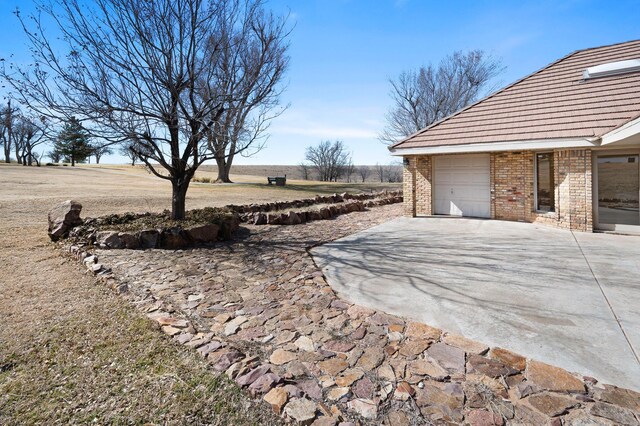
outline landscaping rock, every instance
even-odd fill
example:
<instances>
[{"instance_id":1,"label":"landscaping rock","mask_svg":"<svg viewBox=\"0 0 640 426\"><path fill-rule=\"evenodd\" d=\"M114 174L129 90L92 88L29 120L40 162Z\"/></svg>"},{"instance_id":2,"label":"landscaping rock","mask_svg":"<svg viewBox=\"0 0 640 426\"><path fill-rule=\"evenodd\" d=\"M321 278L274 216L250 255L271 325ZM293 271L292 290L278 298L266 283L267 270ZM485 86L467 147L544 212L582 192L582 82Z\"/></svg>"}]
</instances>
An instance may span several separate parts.
<instances>
[{"instance_id":1,"label":"landscaping rock","mask_svg":"<svg viewBox=\"0 0 640 426\"><path fill-rule=\"evenodd\" d=\"M370 371L378 367L384 358L384 351L380 348L368 348L360 358L356 364L356 366L366 371Z\"/></svg>"},{"instance_id":2,"label":"landscaping rock","mask_svg":"<svg viewBox=\"0 0 640 426\"><path fill-rule=\"evenodd\" d=\"M276 414L280 414L285 404L287 403L289 395L286 389L282 387L277 387L270 390L263 398L266 402L270 404Z\"/></svg>"},{"instance_id":3,"label":"landscaping rock","mask_svg":"<svg viewBox=\"0 0 640 426\"><path fill-rule=\"evenodd\" d=\"M488 411L484 410L472 410L466 417L466 422L471 426L504 426L504 421L502 417L498 415Z\"/></svg>"},{"instance_id":4,"label":"landscaping rock","mask_svg":"<svg viewBox=\"0 0 640 426\"><path fill-rule=\"evenodd\" d=\"M585 386L583 382L563 369L540 362L536 361L530 361L527 363L526 374L527 380L543 389L559 392L585 392Z\"/></svg>"},{"instance_id":5,"label":"landscaping rock","mask_svg":"<svg viewBox=\"0 0 640 426\"><path fill-rule=\"evenodd\" d=\"M375 389L375 385L368 377L364 377L356 382L354 386L352 387L352 391L356 397L361 398L368 399L372 398Z\"/></svg>"},{"instance_id":6,"label":"landscaping rock","mask_svg":"<svg viewBox=\"0 0 640 426\"><path fill-rule=\"evenodd\" d=\"M600 402L596 402L590 409L590 414L600 417L608 419L620 425L631 426L636 426L640 424L634 415L632 411L606 403Z\"/></svg>"},{"instance_id":7,"label":"landscaping rock","mask_svg":"<svg viewBox=\"0 0 640 426\"><path fill-rule=\"evenodd\" d=\"M352 370L347 370L342 373L340 377L336 378L335 382L337 386L345 387L350 386L357 380L361 378L364 374L363 370L357 369Z\"/></svg>"},{"instance_id":8,"label":"landscaping rock","mask_svg":"<svg viewBox=\"0 0 640 426\"><path fill-rule=\"evenodd\" d=\"M487 345L468 339L462 336L451 334L446 334L442 340L447 344L459 348L470 354L483 355L488 352L489 348Z\"/></svg>"},{"instance_id":9,"label":"landscaping rock","mask_svg":"<svg viewBox=\"0 0 640 426\"><path fill-rule=\"evenodd\" d=\"M318 383L315 379L307 379L309 380L304 380L296 382L296 386L302 391L309 397L315 400L321 400L323 397L322 390Z\"/></svg>"},{"instance_id":10,"label":"landscaping rock","mask_svg":"<svg viewBox=\"0 0 640 426\"><path fill-rule=\"evenodd\" d=\"M414 396L416 392L409 383L405 382L399 382L394 393L394 399L402 401L405 401Z\"/></svg>"},{"instance_id":11,"label":"landscaping rock","mask_svg":"<svg viewBox=\"0 0 640 426\"><path fill-rule=\"evenodd\" d=\"M229 350L222 353L217 356L213 365L214 369L221 372L226 370L234 363L244 358L244 354L236 350Z\"/></svg>"},{"instance_id":12,"label":"landscaping rock","mask_svg":"<svg viewBox=\"0 0 640 426\"><path fill-rule=\"evenodd\" d=\"M328 360L322 361L318 363L318 367L324 372L332 376L336 376L350 366L347 361L339 358L333 358Z\"/></svg>"},{"instance_id":13,"label":"landscaping rock","mask_svg":"<svg viewBox=\"0 0 640 426\"><path fill-rule=\"evenodd\" d=\"M355 344L351 342L331 340L324 343L323 346L324 349L329 351L336 352L345 353L349 351L355 347Z\"/></svg>"},{"instance_id":14,"label":"landscaping rock","mask_svg":"<svg viewBox=\"0 0 640 426\"><path fill-rule=\"evenodd\" d=\"M520 371L524 371L526 367L526 358L522 356L501 348L497 347L490 350L489 356L516 370Z\"/></svg>"},{"instance_id":15,"label":"landscaping rock","mask_svg":"<svg viewBox=\"0 0 640 426\"><path fill-rule=\"evenodd\" d=\"M294 343L298 348L299 350L306 351L310 352L315 350L314 344L313 342L309 337L305 336L300 336Z\"/></svg>"},{"instance_id":16,"label":"landscaping rock","mask_svg":"<svg viewBox=\"0 0 640 426\"><path fill-rule=\"evenodd\" d=\"M429 339L433 341L437 341L440 337L441 333L441 330L429 326L425 324L414 322L409 322L404 333L407 338L412 339Z\"/></svg>"},{"instance_id":17,"label":"landscaping rock","mask_svg":"<svg viewBox=\"0 0 640 426\"><path fill-rule=\"evenodd\" d=\"M351 388L347 387L333 387L327 394L327 398L332 401L335 401L340 399L344 397L349 394Z\"/></svg>"},{"instance_id":18,"label":"landscaping rock","mask_svg":"<svg viewBox=\"0 0 640 426\"><path fill-rule=\"evenodd\" d=\"M209 243L217 241L218 238L219 226L214 224L209 224L190 228L185 230L186 233L189 238L196 243Z\"/></svg>"},{"instance_id":19,"label":"landscaping rock","mask_svg":"<svg viewBox=\"0 0 640 426\"><path fill-rule=\"evenodd\" d=\"M246 322L248 321L247 317L243 316L238 316L227 323L225 324L224 333L225 336L229 336L234 334L239 330L240 326Z\"/></svg>"},{"instance_id":20,"label":"landscaping rock","mask_svg":"<svg viewBox=\"0 0 640 426\"><path fill-rule=\"evenodd\" d=\"M158 247L159 238L160 236L158 230L144 230L139 232L140 248L145 249L153 249Z\"/></svg>"},{"instance_id":21,"label":"landscaping rock","mask_svg":"<svg viewBox=\"0 0 640 426\"><path fill-rule=\"evenodd\" d=\"M556 395L547 393L530 396L527 400L531 406L548 416L553 417L566 413L568 409L578 405L577 401L571 398L560 395Z\"/></svg>"},{"instance_id":22,"label":"landscaping rock","mask_svg":"<svg viewBox=\"0 0 640 426\"><path fill-rule=\"evenodd\" d=\"M190 242L184 231L179 227L172 227L164 230L160 237L160 248L172 250L184 248L188 246Z\"/></svg>"},{"instance_id":23,"label":"landscaping rock","mask_svg":"<svg viewBox=\"0 0 640 426\"><path fill-rule=\"evenodd\" d=\"M76 201L68 200L50 209L48 215L48 235L52 241L57 241L61 238L66 237L71 229L82 224L83 222L80 216L82 205Z\"/></svg>"},{"instance_id":24,"label":"landscaping rock","mask_svg":"<svg viewBox=\"0 0 640 426\"><path fill-rule=\"evenodd\" d=\"M120 239L119 232L113 231L101 231L96 233L96 245L102 248L115 249L121 249L125 248L124 242Z\"/></svg>"},{"instance_id":25,"label":"landscaping rock","mask_svg":"<svg viewBox=\"0 0 640 426\"><path fill-rule=\"evenodd\" d=\"M407 366L411 374L422 376L428 376L438 381L442 381L449 377L449 373L445 369L434 363L424 359L418 359L412 361L407 364Z\"/></svg>"},{"instance_id":26,"label":"landscaping rock","mask_svg":"<svg viewBox=\"0 0 640 426\"><path fill-rule=\"evenodd\" d=\"M138 237L139 236L126 233L119 233L118 236L123 247L121 248L132 249L138 249L140 246L140 242Z\"/></svg>"},{"instance_id":27,"label":"landscaping rock","mask_svg":"<svg viewBox=\"0 0 640 426\"><path fill-rule=\"evenodd\" d=\"M247 373L236 378L236 383L241 386L249 386L257 380L262 376L270 372L270 366L266 365L262 365L254 369Z\"/></svg>"},{"instance_id":28,"label":"landscaping rock","mask_svg":"<svg viewBox=\"0 0 640 426\"><path fill-rule=\"evenodd\" d=\"M262 375L249 385L249 389L252 393L257 394L263 394L267 392L282 380L277 374L271 373L267 373Z\"/></svg>"},{"instance_id":29,"label":"landscaping rock","mask_svg":"<svg viewBox=\"0 0 640 426\"><path fill-rule=\"evenodd\" d=\"M465 373L465 352L458 348L442 343L436 343L427 349L426 353L432 360L445 369L453 373Z\"/></svg>"},{"instance_id":30,"label":"landscaping rock","mask_svg":"<svg viewBox=\"0 0 640 426\"><path fill-rule=\"evenodd\" d=\"M605 385L601 388L595 388L594 393L595 397L600 400L606 402L626 408L636 412L640 414L640 393L610 385Z\"/></svg>"},{"instance_id":31,"label":"landscaping rock","mask_svg":"<svg viewBox=\"0 0 640 426\"><path fill-rule=\"evenodd\" d=\"M314 402L307 399L293 399L285 406L284 410L287 415L301 425L310 425L316 417L316 405Z\"/></svg>"},{"instance_id":32,"label":"landscaping rock","mask_svg":"<svg viewBox=\"0 0 640 426\"><path fill-rule=\"evenodd\" d=\"M479 355L472 355L468 357L467 366L467 372L484 374L485 375L492 378L505 377L516 373L517 371L505 365L499 361L491 359L489 359Z\"/></svg>"},{"instance_id":33,"label":"landscaping rock","mask_svg":"<svg viewBox=\"0 0 640 426\"><path fill-rule=\"evenodd\" d=\"M277 349L270 355L270 363L277 365L282 365L294 360L297 359L297 355L295 353L281 349Z\"/></svg>"},{"instance_id":34,"label":"landscaping rock","mask_svg":"<svg viewBox=\"0 0 640 426\"><path fill-rule=\"evenodd\" d=\"M377 405L374 400L360 398L352 400L347 403L349 409L353 410L366 419L376 419L377 415Z\"/></svg>"}]
</instances>

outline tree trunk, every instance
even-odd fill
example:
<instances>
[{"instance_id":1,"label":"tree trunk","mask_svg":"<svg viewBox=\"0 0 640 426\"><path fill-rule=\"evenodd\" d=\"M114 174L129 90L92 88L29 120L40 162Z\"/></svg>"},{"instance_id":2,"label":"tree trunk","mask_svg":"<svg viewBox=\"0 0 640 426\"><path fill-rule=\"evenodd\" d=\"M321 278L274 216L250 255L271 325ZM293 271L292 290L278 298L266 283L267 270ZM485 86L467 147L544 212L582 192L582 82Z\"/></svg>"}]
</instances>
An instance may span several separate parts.
<instances>
[{"instance_id":1,"label":"tree trunk","mask_svg":"<svg viewBox=\"0 0 640 426\"><path fill-rule=\"evenodd\" d=\"M190 182L190 178L186 177L175 178L175 176L172 180L172 208L171 219L176 220L181 220L185 218L186 204L186 195Z\"/></svg>"},{"instance_id":2,"label":"tree trunk","mask_svg":"<svg viewBox=\"0 0 640 426\"><path fill-rule=\"evenodd\" d=\"M75 165L75 156L72 152L71 159L71 166L74 167Z\"/></svg>"},{"instance_id":3,"label":"tree trunk","mask_svg":"<svg viewBox=\"0 0 640 426\"><path fill-rule=\"evenodd\" d=\"M216 161L218 170L218 176L215 182L220 183L231 183L229 175L231 164L230 162L226 161L224 156L222 157L215 157Z\"/></svg>"}]
</instances>

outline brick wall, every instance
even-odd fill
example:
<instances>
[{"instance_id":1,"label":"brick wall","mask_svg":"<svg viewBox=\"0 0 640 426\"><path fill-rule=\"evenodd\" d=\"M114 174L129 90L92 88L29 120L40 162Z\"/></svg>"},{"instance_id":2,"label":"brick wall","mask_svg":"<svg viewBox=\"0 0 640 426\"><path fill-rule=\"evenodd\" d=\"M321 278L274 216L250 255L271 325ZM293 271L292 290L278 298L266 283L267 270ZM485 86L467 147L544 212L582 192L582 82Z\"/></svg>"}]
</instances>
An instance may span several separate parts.
<instances>
[{"instance_id":1,"label":"brick wall","mask_svg":"<svg viewBox=\"0 0 640 426\"><path fill-rule=\"evenodd\" d=\"M589 232L593 230L591 177L591 150L554 150L555 212L535 212L535 193L534 170L535 153L530 151L491 153L490 158L491 217L495 219L538 223L561 228ZM409 157L409 165L404 168L404 212L406 216L432 215L432 156L415 156Z\"/></svg>"},{"instance_id":2,"label":"brick wall","mask_svg":"<svg viewBox=\"0 0 640 426\"><path fill-rule=\"evenodd\" d=\"M409 160L409 164L404 166L403 173L404 216L410 217L432 215L432 204L431 200L432 188L432 180L431 176L432 172L431 160L431 156L413 156L404 158Z\"/></svg>"},{"instance_id":3,"label":"brick wall","mask_svg":"<svg viewBox=\"0 0 640 426\"><path fill-rule=\"evenodd\" d=\"M416 213L418 216L431 215L433 214L432 204L432 156L422 156L417 157L416 170Z\"/></svg>"},{"instance_id":4,"label":"brick wall","mask_svg":"<svg viewBox=\"0 0 640 426\"><path fill-rule=\"evenodd\" d=\"M406 217L416 217L416 206L415 202L416 196L416 186L415 182L416 174L416 157L405 157L405 163L403 170L403 212ZM409 164L406 164L407 160Z\"/></svg>"},{"instance_id":5,"label":"brick wall","mask_svg":"<svg viewBox=\"0 0 640 426\"><path fill-rule=\"evenodd\" d=\"M529 173L529 166L526 153L520 152L501 152L491 154L492 161L491 178L491 189L493 209L493 218L503 220L521 221L526 220L529 207L527 194L528 190L527 186Z\"/></svg>"}]
</instances>

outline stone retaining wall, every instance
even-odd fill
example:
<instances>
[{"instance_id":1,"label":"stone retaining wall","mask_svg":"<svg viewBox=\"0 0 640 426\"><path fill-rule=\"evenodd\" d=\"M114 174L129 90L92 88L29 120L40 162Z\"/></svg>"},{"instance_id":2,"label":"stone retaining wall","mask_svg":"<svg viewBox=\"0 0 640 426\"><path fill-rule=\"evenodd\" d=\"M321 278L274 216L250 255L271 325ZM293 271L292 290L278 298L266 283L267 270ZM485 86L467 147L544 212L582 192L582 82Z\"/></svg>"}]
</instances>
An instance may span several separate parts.
<instances>
[{"instance_id":1,"label":"stone retaining wall","mask_svg":"<svg viewBox=\"0 0 640 426\"><path fill-rule=\"evenodd\" d=\"M283 210L297 209L319 204L328 204L339 203L354 200L361 201L379 199L386 199L398 197L402 197L402 191L382 191L378 192L354 194L347 193L327 195L328 196L316 195L314 198L257 204L233 205L227 205L225 208L240 214L263 212L271 212Z\"/></svg>"}]
</instances>

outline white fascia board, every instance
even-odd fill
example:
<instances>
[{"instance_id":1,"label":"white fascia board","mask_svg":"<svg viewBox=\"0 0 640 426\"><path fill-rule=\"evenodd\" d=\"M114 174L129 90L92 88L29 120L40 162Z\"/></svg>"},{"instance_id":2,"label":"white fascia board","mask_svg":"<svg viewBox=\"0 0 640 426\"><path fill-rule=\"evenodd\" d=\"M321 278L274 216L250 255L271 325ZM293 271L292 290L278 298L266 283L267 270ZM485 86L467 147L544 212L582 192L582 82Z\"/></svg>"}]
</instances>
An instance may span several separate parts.
<instances>
[{"instance_id":1,"label":"white fascia board","mask_svg":"<svg viewBox=\"0 0 640 426\"><path fill-rule=\"evenodd\" d=\"M560 149L569 148L591 148L599 146L599 138L580 138L578 139L551 139L501 142L436 146L413 148L396 148L391 150L391 155L397 156L465 153L506 151L533 150Z\"/></svg>"},{"instance_id":2,"label":"white fascia board","mask_svg":"<svg viewBox=\"0 0 640 426\"><path fill-rule=\"evenodd\" d=\"M612 131L602 136L602 145L605 145L621 141L622 140L633 136L640 133L640 117L639 117Z\"/></svg>"}]
</instances>

